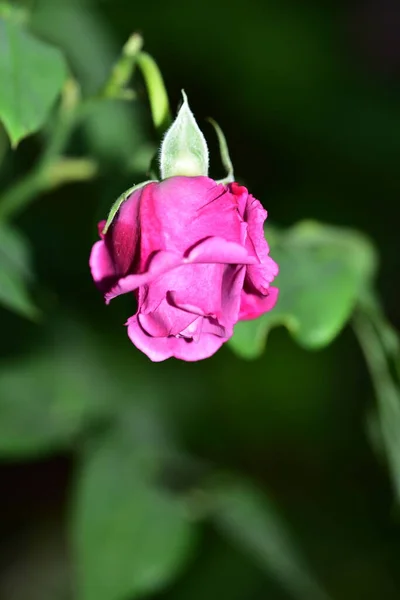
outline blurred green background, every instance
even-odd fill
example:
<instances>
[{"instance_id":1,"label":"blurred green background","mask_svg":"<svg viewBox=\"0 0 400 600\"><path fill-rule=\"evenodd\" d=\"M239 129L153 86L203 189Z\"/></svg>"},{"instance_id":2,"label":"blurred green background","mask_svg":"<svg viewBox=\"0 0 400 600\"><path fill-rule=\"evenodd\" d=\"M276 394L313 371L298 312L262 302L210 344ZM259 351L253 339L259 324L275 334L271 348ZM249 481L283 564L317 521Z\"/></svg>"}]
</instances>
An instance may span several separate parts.
<instances>
[{"instance_id":1,"label":"blurred green background","mask_svg":"<svg viewBox=\"0 0 400 600\"><path fill-rule=\"evenodd\" d=\"M93 181L68 185L39 197L15 222L29 241L32 255L32 290L42 318L32 323L0 307L2 342L0 353L0 599L5 600L124 600L144 596L164 600L326 598L314 585L314 577L332 600L393 600L400 597L400 528L387 469L374 434L373 393L364 361L351 328L346 328L330 346L316 353L299 348L282 327L272 330L264 355L253 361L240 360L227 346L209 360L192 364L173 360L153 365L130 344L123 325L132 312L132 300L123 296L106 308L88 273L88 255L97 236L96 224L119 194L141 179L158 141L152 127L144 82L137 73L133 82L139 98L133 103L111 101L98 108L73 135L68 149L73 156L89 156L99 163L99 174ZM374 240L381 256L378 285L390 321L400 327L398 219L400 136L400 7L394 0L303 0L204 0L200 3L169 1L130 2L126 0L38 0L24 3L32 10L30 27L36 36L61 48L85 94L92 94L104 83L127 37L137 30L163 73L174 111L183 88L210 143L213 176L223 177L213 132L203 119L212 115L224 129L237 176L266 207L272 224L287 227L304 218L361 229ZM196 514L205 510L198 487L215 472L237 474L263 490L290 536L305 570L294 564L272 517L268 549L254 508L244 519L244 530L261 536L255 551L247 552L247 542L230 531L229 519L209 518L195 528ZM52 125L38 135L28 138L11 152L4 131L0 132L2 190L34 165ZM189 491L190 519L181 515L189 506L171 501ZM159 496L153 480L168 493Z\"/></svg>"}]
</instances>

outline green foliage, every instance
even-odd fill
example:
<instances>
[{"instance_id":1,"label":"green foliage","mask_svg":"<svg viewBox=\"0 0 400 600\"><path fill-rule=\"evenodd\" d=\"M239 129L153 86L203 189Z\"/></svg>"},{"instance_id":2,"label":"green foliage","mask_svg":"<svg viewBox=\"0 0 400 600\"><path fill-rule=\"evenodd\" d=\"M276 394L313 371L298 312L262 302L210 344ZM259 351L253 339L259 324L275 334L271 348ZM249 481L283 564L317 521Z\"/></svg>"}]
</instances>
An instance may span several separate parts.
<instances>
[{"instance_id":1,"label":"green foliage","mask_svg":"<svg viewBox=\"0 0 400 600\"><path fill-rule=\"evenodd\" d=\"M58 320L56 330L50 330L44 340L43 347L37 349L34 355L3 363L0 368L0 458L13 458L38 455L71 445L88 423L109 413L113 391L104 369L105 365L95 347L96 342L89 333L72 321L62 321ZM85 370L79 367L85 363Z\"/></svg>"},{"instance_id":2,"label":"green foliage","mask_svg":"<svg viewBox=\"0 0 400 600\"><path fill-rule=\"evenodd\" d=\"M10 309L20 314L29 318L37 318L38 312L31 299L27 290L27 284L32 278L32 268L27 244L22 235L13 228L0 224L0 303Z\"/></svg>"},{"instance_id":3,"label":"green foliage","mask_svg":"<svg viewBox=\"0 0 400 600\"><path fill-rule=\"evenodd\" d=\"M66 64L60 50L52 47L34 37L11 20L0 19L0 79L2 83L0 97L0 118L8 132L13 146L16 146L21 139L38 130L43 126L66 78L67 72Z\"/></svg>"},{"instance_id":4,"label":"green foliage","mask_svg":"<svg viewBox=\"0 0 400 600\"><path fill-rule=\"evenodd\" d=\"M285 325L299 344L307 348L314 349L320 348L330 343L340 332L349 319L359 298L367 289L370 284L376 268L376 258L374 248L365 236L357 232L345 229L332 227L314 222L301 222L287 231L277 231L266 229L266 235L270 245L272 257L276 260L280 268L280 273L274 283L280 290L277 306L270 312L255 320L241 322L236 325L234 335L230 342L232 348L243 358L255 358L263 352L266 338L271 328L277 325Z\"/></svg>"},{"instance_id":5,"label":"green foliage","mask_svg":"<svg viewBox=\"0 0 400 600\"><path fill-rule=\"evenodd\" d=\"M154 462L150 460L151 470L132 437L124 437L120 431L114 431L102 437L101 441L84 454L76 487L73 520L73 536L76 549L78 578L77 600L122 600L148 594L159 590L175 578L185 562L193 540L193 525L188 520L184 504L177 498L160 488L154 481Z\"/></svg>"},{"instance_id":6,"label":"green foliage","mask_svg":"<svg viewBox=\"0 0 400 600\"><path fill-rule=\"evenodd\" d=\"M287 529L270 501L257 488L245 481L233 479L218 483L209 490L215 513L214 519L218 528L237 545L252 556L261 568L274 575L290 593L292 597L307 600L328 600L327 596L309 573L298 550L288 534Z\"/></svg>"},{"instance_id":7,"label":"green foliage","mask_svg":"<svg viewBox=\"0 0 400 600\"><path fill-rule=\"evenodd\" d=\"M372 379L378 402L378 419L380 423L379 434L385 448L393 483L398 499L400 498L400 379L400 339L398 334L387 321L376 301L370 297L366 297L360 305L354 319L354 326L366 359Z\"/></svg>"},{"instance_id":8,"label":"green foliage","mask_svg":"<svg viewBox=\"0 0 400 600\"><path fill-rule=\"evenodd\" d=\"M72 71L77 77L84 95L94 95L105 85L114 61L118 55L119 49L96 5L88 0L38 0L31 16L31 27L37 35L62 48L68 58ZM121 163L125 166L135 159L138 152L138 144L144 142L143 112L137 104L132 105L108 98L93 105L83 124L90 148L107 163L114 162Z\"/></svg>"},{"instance_id":9,"label":"green foliage","mask_svg":"<svg viewBox=\"0 0 400 600\"><path fill-rule=\"evenodd\" d=\"M291 223L308 215L366 230L383 248L382 288L395 319L398 302L397 264L398 226L390 204L398 197L399 97L394 85L389 94L376 62L366 78L353 54L337 53L338 23L347 23L349 7L317 8L313 2L249 3L247 11L227 0L197 6L160 3L155 14L152 3L136 3L129 23L125 3L96 3L90 0L23 0L19 3L0 3L0 118L14 143L43 127L43 135L11 153L4 130L0 131L1 182L9 187L0 195L0 295L1 311L2 343L0 363L0 475L7 493L0 496L0 530L4 533L5 577L0 578L0 598L7 600L32 596L54 600L123 600L162 593L163 600L236 599L253 598L319 600L329 598L397 600L400 581L396 563L400 548L398 532L390 510L393 501L385 472L368 447L363 424L370 402L367 376L349 332L318 356L304 351L326 347L351 319L371 373L377 399L376 438L400 497L400 385L399 338L376 301L370 301L377 259L368 238L355 230L302 221L286 230L267 227L266 236L280 269L278 307L258 320L239 323L230 345L238 356L224 350L200 364L167 363L154 366L133 349L123 330L124 319L136 309L129 295L106 309L88 274L87 259L99 200L108 209L111 200L135 181L147 180L148 159L155 153L156 143L150 112L159 135L171 119L161 74L151 56L128 43L118 55L126 35L136 30L143 32L147 48L160 61L174 102L184 84L199 115L211 114L224 121L237 172L263 200L276 222ZM63 553L53 557L40 535L27 544L24 530L40 522L40 513L58 516L67 501L69 516L50 529L57 549L63 546L61 530L72 537L72 569ZM73 485L58 504L51 497L65 489L56 477L38 481L35 475L59 453L70 462ZM47 305L40 314L28 294L33 268L25 234L35 249L35 265ZM74 77L52 122L47 120L67 74L65 55ZM216 127L222 161L231 178L232 166L221 130ZM297 344L278 329L268 342L268 355L262 356L266 338L275 325L285 325ZM238 475L225 479L214 476L227 468ZM37 564L47 572L48 589L39 576ZM45 192L43 203L22 211ZM7 223L18 214L18 230ZM110 222L124 194L110 212Z\"/></svg>"}]
</instances>

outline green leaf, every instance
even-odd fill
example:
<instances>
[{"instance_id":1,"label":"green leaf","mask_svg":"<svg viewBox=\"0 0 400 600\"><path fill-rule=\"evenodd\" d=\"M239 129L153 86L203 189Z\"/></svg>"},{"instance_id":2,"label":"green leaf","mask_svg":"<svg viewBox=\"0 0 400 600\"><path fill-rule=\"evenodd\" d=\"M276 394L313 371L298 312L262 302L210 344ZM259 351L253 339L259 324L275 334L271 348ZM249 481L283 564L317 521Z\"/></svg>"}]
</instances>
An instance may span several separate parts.
<instances>
[{"instance_id":1,"label":"green leaf","mask_svg":"<svg viewBox=\"0 0 400 600\"><path fill-rule=\"evenodd\" d=\"M70 320L64 321L58 316L56 325L32 355L0 363L0 457L5 458L16 458L37 456L53 450L70 446L90 422L109 415L124 392L115 387L114 380L109 374L110 369L99 349L99 340L80 323Z\"/></svg>"},{"instance_id":2,"label":"green leaf","mask_svg":"<svg viewBox=\"0 0 400 600\"><path fill-rule=\"evenodd\" d=\"M208 173L208 148L204 136L201 131L189 106L185 92L182 89L183 102L175 120L167 132L162 143L160 153L160 164L161 178L164 179L174 176L193 176L202 175L206 176Z\"/></svg>"},{"instance_id":3,"label":"green leaf","mask_svg":"<svg viewBox=\"0 0 400 600\"><path fill-rule=\"evenodd\" d=\"M316 222L303 221L285 232L276 232L266 227L266 235L271 247L271 254L278 264L281 271L274 283L280 290L278 302L274 309L256 320L240 322L236 325L234 335L230 342L232 349L245 358L255 358L263 352L267 336L271 328L277 325L285 325L297 342L305 348L314 349L320 348L330 343L340 332L350 317L359 297L368 286L375 272L377 260L374 248L367 238L360 233L349 229L324 225Z\"/></svg>"},{"instance_id":4,"label":"green leaf","mask_svg":"<svg viewBox=\"0 0 400 600\"><path fill-rule=\"evenodd\" d=\"M294 598L305 600L328 600L328 596L324 592L308 570L288 532L286 526L268 499L256 488L249 483L233 477L224 482L215 483L208 490L210 497L211 504L214 508L214 521L221 532L256 561L261 568L273 575L290 594Z\"/></svg>"},{"instance_id":5,"label":"green leaf","mask_svg":"<svg viewBox=\"0 0 400 600\"><path fill-rule=\"evenodd\" d=\"M28 21L29 15L28 9L25 6L16 4L11 4L7 2L0 1L0 19L4 18L5 19L13 22L19 24L24 24Z\"/></svg>"},{"instance_id":6,"label":"green leaf","mask_svg":"<svg viewBox=\"0 0 400 600\"><path fill-rule=\"evenodd\" d=\"M19 232L8 226L0 225L0 303L4 306L14 311L23 316L30 318L34 318L38 316L38 312L30 298L26 286L27 281L31 278L32 271L30 263L29 251L26 242Z\"/></svg>"},{"instance_id":7,"label":"green leaf","mask_svg":"<svg viewBox=\"0 0 400 600\"><path fill-rule=\"evenodd\" d=\"M31 16L30 27L41 38L62 49L74 74L79 82L84 97L90 97L97 94L103 87L118 53L118 49L100 5L90 0L37 0ZM141 157L141 148L147 139L145 123L145 110L141 103L129 103L111 99L103 99L93 103L82 124L91 150L97 156L124 167L131 164L132 157ZM143 171L148 170L147 162Z\"/></svg>"},{"instance_id":8,"label":"green leaf","mask_svg":"<svg viewBox=\"0 0 400 600\"><path fill-rule=\"evenodd\" d=\"M173 579L183 566L192 540L193 526L188 520L185 507L179 499L165 492L152 482L150 474L151 469L146 469L135 444L130 436L125 437L117 433L103 439L101 444L92 448L85 457L75 491L75 503L73 513L73 537L76 550L78 586L77 600L123 600L158 591Z\"/></svg>"},{"instance_id":9,"label":"green leaf","mask_svg":"<svg viewBox=\"0 0 400 600\"><path fill-rule=\"evenodd\" d=\"M15 147L21 139L38 130L42 127L61 89L67 74L66 64L60 51L37 39L27 32L14 22L0 19L0 78L1 82L0 97L0 117L10 137L13 146Z\"/></svg>"}]
</instances>

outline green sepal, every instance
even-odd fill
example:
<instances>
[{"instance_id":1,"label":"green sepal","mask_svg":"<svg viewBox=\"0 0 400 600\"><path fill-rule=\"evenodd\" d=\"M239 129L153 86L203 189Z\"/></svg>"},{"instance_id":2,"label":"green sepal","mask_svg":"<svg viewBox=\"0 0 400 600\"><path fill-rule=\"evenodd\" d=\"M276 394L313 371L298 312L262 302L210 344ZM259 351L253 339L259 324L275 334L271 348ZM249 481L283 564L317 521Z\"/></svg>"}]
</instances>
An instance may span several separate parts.
<instances>
[{"instance_id":1,"label":"green sepal","mask_svg":"<svg viewBox=\"0 0 400 600\"><path fill-rule=\"evenodd\" d=\"M162 143L160 153L160 168L162 180L174 176L208 176L208 149L205 138L198 125L188 103L187 96L182 89L183 102L176 118L166 134Z\"/></svg>"},{"instance_id":2,"label":"green sepal","mask_svg":"<svg viewBox=\"0 0 400 600\"><path fill-rule=\"evenodd\" d=\"M221 161L227 173L226 177L216 182L226 184L231 183L235 181L234 176L234 171L232 163L230 157L227 143L226 138L222 130L216 121L211 118L207 119L214 128L217 135L219 146Z\"/></svg>"}]
</instances>

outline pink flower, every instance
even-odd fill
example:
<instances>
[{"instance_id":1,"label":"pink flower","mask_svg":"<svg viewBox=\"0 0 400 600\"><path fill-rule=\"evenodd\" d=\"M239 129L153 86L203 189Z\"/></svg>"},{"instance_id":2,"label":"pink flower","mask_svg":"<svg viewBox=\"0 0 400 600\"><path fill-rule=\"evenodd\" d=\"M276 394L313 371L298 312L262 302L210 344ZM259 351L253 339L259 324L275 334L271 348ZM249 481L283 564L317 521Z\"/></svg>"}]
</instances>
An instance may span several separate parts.
<instances>
[{"instance_id":1,"label":"pink flower","mask_svg":"<svg viewBox=\"0 0 400 600\"><path fill-rule=\"evenodd\" d=\"M158 183L152 182L137 190L122 204L105 236L93 246L90 259L91 272L95 283L105 294L106 303L120 294L134 293L138 304L137 312L127 322L129 336L132 342L153 361L161 361L173 356L188 361L194 361L210 357L232 336L235 323L239 320L255 318L272 309L277 300L278 289L269 286L278 272L277 264L269 257L269 249L263 233L263 224L267 214L259 202L249 194L246 188L234 183L227 185L219 184L205 176L189 177L175 176ZM103 222L99 224L100 231L105 226Z\"/></svg>"}]
</instances>

